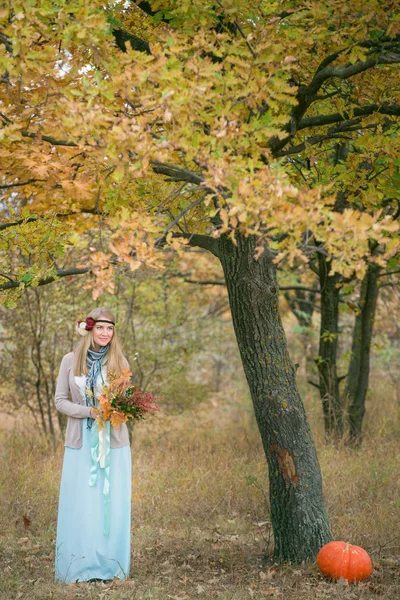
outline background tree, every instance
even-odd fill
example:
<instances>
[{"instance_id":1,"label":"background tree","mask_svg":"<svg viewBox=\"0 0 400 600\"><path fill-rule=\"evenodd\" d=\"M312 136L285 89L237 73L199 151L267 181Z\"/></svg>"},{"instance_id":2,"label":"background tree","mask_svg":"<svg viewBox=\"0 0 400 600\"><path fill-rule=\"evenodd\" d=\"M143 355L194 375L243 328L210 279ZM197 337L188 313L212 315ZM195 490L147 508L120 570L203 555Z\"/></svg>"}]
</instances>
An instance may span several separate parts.
<instances>
[{"instance_id":1,"label":"background tree","mask_svg":"<svg viewBox=\"0 0 400 600\"><path fill-rule=\"evenodd\" d=\"M340 359L340 352L337 345L331 359L336 375L338 423L332 419L333 432L338 437L345 436L346 441L353 445L359 446L362 441L362 428L367 397L375 317L380 289L390 287L397 288L396 271L386 271L372 264L368 268L361 282L354 281L342 286L337 297L337 309L334 321L336 335L334 339L338 343L345 327L349 327L347 318L345 323L343 316L352 315L352 346L344 361ZM304 354L304 367L309 383L321 392L320 384L315 381L315 365L320 368L321 358L310 337L313 325L313 314L323 312L329 306L325 303L321 308L319 285L302 269L297 269L295 273L286 273L282 279L286 283L280 286L290 307L298 322L297 330L303 338ZM330 337L322 329L319 346L329 343ZM325 411L325 428L327 439L331 439L332 429L327 421Z\"/></svg>"},{"instance_id":2,"label":"background tree","mask_svg":"<svg viewBox=\"0 0 400 600\"><path fill-rule=\"evenodd\" d=\"M149 28L148 41L136 35L135 21L121 4L106 11L101 3L46 2L2 10L2 106L4 189L3 256L16 247L11 263L2 261L2 286L9 307L17 299L20 286L46 283L57 277L91 270L96 277L93 294L115 290L115 273L121 262L135 272L143 265L160 270L163 257L155 251L166 245L180 253L186 244L206 249L220 260L225 276L236 335L270 471L270 494L276 558L294 560L311 557L330 536L323 500L318 463L279 316L275 263L318 256L327 274L326 287L341 277L363 276L371 242L381 248L374 260L381 267L397 253L398 241L390 236L398 227L393 221L395 200L362 194L356 202L370 202L369 213L353 209L354 195L344 201L331 184L334 171L324 168L324 177L298 181L286 157L357 129L368 128L370 118L379 123L364 152L384 133L383 120L393 110L382 97L384 89L397 90L395 65L400 62L397 5L352 3L341 7L330 1L307 7L284 1L278 14L275 3L249 1L237 8L236 3L193 2L138 4L159 26ZM87 245L88 251L78 266L61 257L66 245ZM336 398L325 379L328 420L334 415ZM334 355L336 332L329 326L326 336ZM390 125L391 147L398 147L397 131ZM354 97L363 108L354 125ZM330 375L329 356L323 356L323 369ZM344 98L348 85L357 91Z\"/></svg>"},{"instance_id":3,"label":"background tree","mask_svg":"<svg viewBox=\"0 0 400 600\"><path fill-rule=\"evenodd\" d=\"M234 343L230 322L220 315L228 308L225 288L219 286L205 298L200 285L186 283L182 277L176 277L173 264L161 274L154 273L145 277L124 276L116 278L116 291L114 295L103 294L96 304L110 306L116 314L119 335L130 363L135 381L143 389L164 396L163 413L167 415L190 409L208 398L210 392L224 384L227 376L234 379L240 362L232 357L229 363L219 364L214 376L210 378L209 371L213 372L215 360L214 352L221 337L227 349L230 340ZM25 415L28 410L32 416L37 427L52 445L66 427L66 417L55 410L54 399L57 375L62 356L73 349L77 340L73 330L77 317L83 318L88 305L87 291L83 288L81 280L73 278L69 281L61 279L53 285L26 289L10 318L10 310L0 307L0 323L3 333L0 348L0 379L8 385L2 396L2 410L14 416L20 411ZM202 277L201 259L197 256L197 277ZM189 255L184 264L190 265ZM209 263L208 274L213 267Z\"/></svg>"}]
</instances>

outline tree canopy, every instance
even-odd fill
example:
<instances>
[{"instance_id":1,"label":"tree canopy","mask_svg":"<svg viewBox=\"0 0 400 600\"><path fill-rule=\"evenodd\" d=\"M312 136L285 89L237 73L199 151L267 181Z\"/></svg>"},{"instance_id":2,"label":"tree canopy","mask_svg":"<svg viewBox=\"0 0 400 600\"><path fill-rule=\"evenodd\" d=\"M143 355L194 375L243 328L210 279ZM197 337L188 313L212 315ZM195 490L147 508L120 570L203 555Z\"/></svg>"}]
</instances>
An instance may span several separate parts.
<instances>
[{"instance_id":1,"label":"tree canopy","mask_svg":"<svg viewBox=\"0 0 400 600\"><path fill-rule=\"evenodd\" d=\"M393 267L397 264L400 172L398 118L400 114L400 20L397 2L292 2L215 0L168 2L113 3L54 0L36 0L29 3L17 2L0 10L0 134L2 143L0 288L6 307L14 304L22 287L46 283L56 276L91 271L96 275L94 294L112 290L115 269L120 265L135 270L145 264L157 268L164 266L156 247L168 245L178 250L190 242L215 251L214 240L223 234L256 234L258 256L267 244L278 261L310 260L317 251L330 257L332 273L362 277L368 260Z\"/></svg>"}]
</instances>

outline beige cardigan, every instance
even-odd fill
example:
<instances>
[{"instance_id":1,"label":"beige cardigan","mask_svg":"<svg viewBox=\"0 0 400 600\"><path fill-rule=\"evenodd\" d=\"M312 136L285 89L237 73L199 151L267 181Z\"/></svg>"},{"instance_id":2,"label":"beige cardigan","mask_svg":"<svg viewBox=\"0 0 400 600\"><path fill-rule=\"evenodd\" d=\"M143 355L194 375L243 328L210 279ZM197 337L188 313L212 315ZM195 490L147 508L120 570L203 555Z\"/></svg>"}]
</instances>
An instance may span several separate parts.
<instances>
[{"instance_id":1,"label":"beige cardigan","mask_svg":"<svg viewBox=\"0 0 400 600\"><path fill-rule=\"evenodd\" d=\"M75 380L73 369L73 363L74 353L70 352L63 357L61 364L57 382L55 398L55 404L58 411L68 416L65 441L64 445L73 448L80 448L82 445L82 426L87 424L83 420L90 416L90 407L86 406L80 389ZM129 433L126 424L122 423L119 430L111 426L110 444L112 448L118 448L130 444ZM127 369L129 367L127 360L126 362ZM72 401L68 400L70 394Z\"/></svg>"}]
</instances>

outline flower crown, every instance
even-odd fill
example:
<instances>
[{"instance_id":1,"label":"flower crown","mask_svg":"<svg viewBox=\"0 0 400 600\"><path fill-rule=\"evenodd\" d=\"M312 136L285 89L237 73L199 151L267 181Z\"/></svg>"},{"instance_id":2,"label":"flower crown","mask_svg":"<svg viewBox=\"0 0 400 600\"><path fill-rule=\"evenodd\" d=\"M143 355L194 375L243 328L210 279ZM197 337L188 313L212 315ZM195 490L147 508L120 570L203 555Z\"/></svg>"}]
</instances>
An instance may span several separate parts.
<instances>
[{"instance_id":1,"label":"flower crown","mask_svg":"<svg viewBox=\"0 0 400 600\"><path fill-rule=\"evenodd\" d=\"M92 330L95 323L100 322L104 322L109 323L115 326L115 324L113 321L105 319L98 319L96 320L91 317L87 317L84 321L77 321L76 326L76 330L81 336L85 336L89 334L87 333Z\"/></svg>"}]
</instances>

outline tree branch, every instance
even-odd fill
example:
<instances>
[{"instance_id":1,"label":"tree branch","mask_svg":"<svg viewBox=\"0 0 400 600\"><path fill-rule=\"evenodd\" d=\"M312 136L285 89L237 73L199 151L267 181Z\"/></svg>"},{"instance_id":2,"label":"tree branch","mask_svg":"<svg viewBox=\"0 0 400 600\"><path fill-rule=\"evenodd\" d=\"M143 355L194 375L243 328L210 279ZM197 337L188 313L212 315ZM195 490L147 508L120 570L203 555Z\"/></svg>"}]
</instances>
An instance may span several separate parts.
<instances>
[{"instance_id":1,"label":"tree branch","mask_svg":"<svg viewBox=\"0 0 400 600\"><path fill-rule=\"evenodd\" d=\"M63 146L78 147L78 144L74 142L71 142L67 140L58 140L54 138L51 136L43 135L39 133L33 133L26 131L20 131L20 132L23 137L33 138L31 139L39 138L55 146Z\"/></svg>"},{"instance_id":2,"label":"tree branch","mask_svg":"<svg viewBox=\"0 0 400 600\"><path fill-rule=\"evenodd\" d=\"M291 290L299 290L311 292L316 293L320 293L320 290L317 288L311 288L304 286L299 285L285 286L280 286L279 284L279 290L286 290L284 291ZM302 298L301 301L303 301Z\"/></svg>"},{"instance_id":3,"label":"tree branch","mask_svg":"<svg viewBox=\"0 0 400 600\"><path fill-rule=\"evenodd\" d=\"M254 59L257 56L254 50L248 40L240 24L237 20L236 21L235 19L234 24L237 30L245 41L246 44ZM222 10L224 10L224 6L220 0L217 0L217 4L219 5Z\"/></svg>"},{"instance_id":4,"label":"tree branch","mask_svg":"<svg viewBox=\"0 0 400 600\"><path fill-rule=\"evenodd\" d=\"M150 2L144 1L138 1L136 0L135 3L143 12L149 16L153 16L157 13L152 8ZM161 19L163 22L168 23L168 20L164 19Z\"/></svg>"},{"instance_id":5,"label":"tree branch","mask_svg":"<svg viewBox=\"0 0 400 600\"><path fill-rule=\"evenodd\" d=\"M43 179L30 179L24 182L0 185L0 189L8 189L14 187L18 187L30 184L31 183L47 181Z\"/></svg>"},{"instance_id":6,"label":"tree branch","mask_svg":"<svg viewBox=\"0 0 400 600\"><path fill-rule=\"evenodd\" d=\"M200 234L191 234L185 233L183 236L189 241L189 245L202 248L207 250L213 254L214 256L219 257L219 244L218 239L213 238L209 236ZM181 236L182 234L177 234L177 237Z\"/></svg>"},{"instance_id":7,"label":"tree branch","mask_svg":"<svg viewBox=\"0 0 400 600\"><path fill-rule=\"evenodd\" d=\"M320 390L320 385L310 380L307 380L308 383Z\"/></svg>"},{"instance_id":8,"label":"tree branch","mask_svg":"<svg viewBox=\"0 0 400 600\"><path fill-rule=\"evenodd\" d=\"M167 176L169 181L184 181L189 183L193 183L199 185L204 182L204 178L199 174L177 166L152 160L150 163L155 173L160 174Z\"/></svg>"},{"instance_id":9,"label":"tree branch","mask_svg":"<svg viewBox=\"0 0 400 600\"><path fill-rule=\"evenodd\" d=\"M281 157L289 155L298 153L304 150L308 146L314 145L319 143L323 141L346 137L340 133L334 133L336 134L324 135L320 135L308 138L306 141L296 145L297 146L292 146L285 150L281 150L274 155L277 157Z\"/></svg>"},{"instance_id":10,"label":"tree branch","mask_svg":"<svg viewBox=\"0 0 400 600\"><path fill-rule=\"evenodd\" d=\"M213 254L214 256L219 257L219 249L218 240L209 236L200 234L189 233L183 232L175 232L171 234L175 238L179 238L179 237L187 239L190 246L199 247L207 250ZM164 235L162 238L158 238L155 242L155 247L163 247L166 243L166 238Z\"/></svg>"},{"instance_id":11,"label":"tree branch","mask_svg":"<svg viewBox=\"0 0 400 600\"><path fill-rule=\"evenodd\" d=\"M111 30L117 45L123 52L126 52L126 47L125 42L129 41L133 50L144 52L148 54L151 54L149 43L135 35L121 28L115 28ZM5 34L0 32L0 43L4 44L8 52L11 53L13 52L13 47L11 42Z\"/></svg>"},{"instance_id":12,"label":"tree branch","mask_svg":"<svg viewBox=\"0 0 400 600\"><path fill-rule=\"evenodd\" d=\"M399 283L397 282L387 282L389 283L384 283L379 286L381 288L385 287L389 287L398 288L399 287Z\"/></svg>"},{"instance_id":13,"label":"tree branch","mask_svg":"<svg viewBox=\"0 0 400 600\"><path fill-rule=\"evenodd\" d=\"M362 129L371 129L376 127L379 123L364 125L365 126L360 125L361 117L357 117L351 120L346 121L328 129L326 134L322 134L311 137L307 137L305 141L295 146L289 147L288 149L277 152L275 156L280 157L300 152L306 148L306 146L314 145L326 140L342 138L347 139L351 139L343 135L343 133L355 131Z\"/></svg>"},{"instance_id":14,"label":"tree branch","mask_svg":"<svg viewBox=\"0 0 400 600\"><path fill-rule=\"evenodd\" d=\"M194 280L183 277L183 281L189 283L193 284L208 285L217 285L226 286L226 284L225 280Z\"/></svg>"},{"instance_id":15,"label":"tree branch","mask_svg":"<svg viewBox=\"0 0 400 600\"><path fill-rule=\"evenodd\" d=\"M393 64L400 63L400 54L394 53L390 53L386 54L378 54L375 58L370 58L364 61L358 61L353 64L349 64L335 67L327 66L321 70L316 72L313 79L305 91L307 96L311 97L315 95L326 80L334 78L347 79L376 66L379 64Z\"/></svg>"},{"instance_id":16,"label":"tree branch","mask_svg":"<svg viewBox=\"0 0 400 600\"><path fill-rule=\"evenodd\" d=\"M391 275L400 273L400 270L394 270L396 271L384 272L381 273L377 275L378 279L380 277L389 276Z\"/></svg>"},{"instance_id":17,"label":"tree branch","mask_svg":"<svg viewBox=\"0 0 400 600\"><path fill-rule=\"evenodd\" d=\"M352 116L349 112L339 113L334 113L330 115L320 115L304 118L300 122L298 126L297 131L305 128L322 126L349 120L355 117L367 116L376 112L382 114L394 116L400 116L400 106L395 104L384 104L381 106L375 104L364 107L356 108L352 111Z\"/></svg>"},{"instance_id":18,"label":"tree branch","mask_svg":"<svg viewBox=\"0 0 400 600\"><path fill-rule=\"evenodd\" d=\"M12 53L13 49L12 44L9 39L4 33L0 32L0 43L4 44L5 47L8 52Z\"/></svg>"},{"instance_id":19,"label":"tree branch","mask_svg":"<svg viewBox=\"0 0 400 600\"><path fill-rule=\"evenodd\" d=\"M169 181L182 181L199 185L204 182L204 178L199 174L177 166L152 160L150 163L155 173L167 176ZM39 133L33 133L25 131L21 131L21 135L24 137L28 137L33 139L38 138L53 145L67 146L74 147L78 147L78 144L74 142L66 140L58 140L50 136ZM208 188L202 188L211 191Z\"/></svg>"},{"instance_id":20,"label":"tree branch","mask_svg":"<svg viewBox=\"0 0 400 600\"><path fill-rule=\"evenodd\" d=\"M306 86L299 86L297 95L298 105L292 109L291 118L289 124L283 129L289 133L285 138L279 139L275 136L270 139L267 146L272 150L274 156L279 156L279 151L283 149L294 136L305 113L311 104L315 99L320 88L327 80L337 78L344 80L370 69L380 64L395 64L400 63L400 47L397 39L392 39L393 45L387 49L384 45L378 47L374 47L375 56L362 61L335 67L330 66L333 61L339 56L339 53L335 53L324 59L316 71L310 83ZM386 48L389 52L385 52Z\"/></svg>"},{"instance_id":21,"label":"tree branch","mask_svg":"<svg viewBox=\"0 0 400 600\"><path fill-rule=\"evenodd\" d=\"M44 215L38 215L40 216L33 215L27 218L26 219L22 218L18 220L4 223L0 223L0 232L10 227L18 226L27 223L35 222L42 219L44 216L48 216L48 214ZM53 214L54 217L61 218L75 215L88 213L89 214L95 214L102 215L101 211L95 208L85 208L78 211L73 211L66 213L57 213Z\"/></svg>"},{"instance_id":22,"label":"tree branch","mask_svg":"<svg viewBox=\"0 0 400 600\"><path fill-rule=\"evenodd\" d=\"M84 268L72 268L64 270L58 270L55 276L51 276L46 278L40 279L36 285L40 286L49 284L62 277L84 274L92 271L92 267L88 267ZM23 283L25 287L29 287L30 283L22 281L15 280L4 284L0 284L0 291L3 291L17 288Z\"/></svg>"},{"instance_id":23,"label":"tree branch","mask_svg":"<svg viewBox=\"0 0 400 600\"><path fill-rule=\"evenodd\" d=\"M198 205L202 203L207 193L203 193L201 197L192 202L191 204L181 211L181 213L170 223L169 223L164 232L163 237L172 229L172 227L176 225L183 216L193 208Z\"/></svg>"},{"instance_id":24,"label":"tree branch","mask_svg":"<svg viewBox=\"0 0 400 600\"><path fill-rule=\"evenodd\" d=\"M225 279L215 280L196 280L190 279L190 273L183 273L179 271L175 271L172 275L172 277L178 277L182 278L183 281L194 284L209 285L217 285L226 286L226 282Z\"/></svg>"},{"instance_id":25,"label":"tree branch","mask_svg":"<svg viewBox=\"0 0 400 600\"><path fill-rule=\"evenodd\" d=\"M149 43L123 29L113 29L112 33L114 36L116 43L118 47L123 52L127 52L125 42L129 41L132 48L134 50L146 53L147 54L151 54Z\"/></svg>"}]
</instances>

